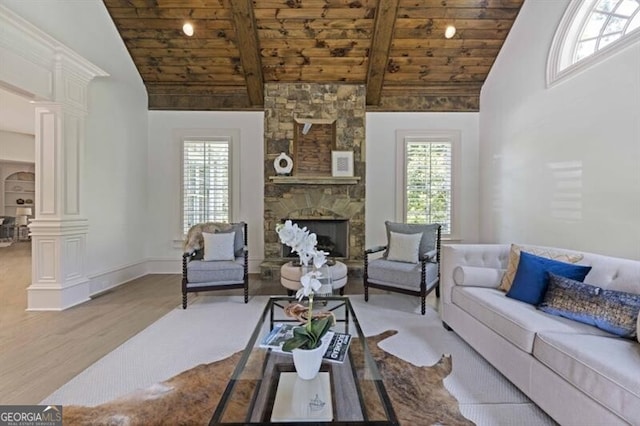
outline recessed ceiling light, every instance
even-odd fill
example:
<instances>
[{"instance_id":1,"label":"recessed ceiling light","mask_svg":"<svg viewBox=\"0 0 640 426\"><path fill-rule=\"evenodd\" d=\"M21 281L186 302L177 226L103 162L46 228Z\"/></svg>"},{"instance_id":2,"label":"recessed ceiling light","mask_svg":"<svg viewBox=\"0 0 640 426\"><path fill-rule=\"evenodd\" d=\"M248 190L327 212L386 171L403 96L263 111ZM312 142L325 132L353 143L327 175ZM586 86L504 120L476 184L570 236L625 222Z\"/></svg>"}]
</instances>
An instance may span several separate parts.
<instances>
[{"instance_id":1,"label":"recessed ceiling light","mask_svg":"<svg viewBox=\"0 0 640 426\"><path fill-rule=\"evenodd\" d=\"M455 26L451 25L450 25L446 27L445 34L445 38L450 39L455 35L456 31L456 30Z\"/></svg>"},{"instance_id":2,"label":"recessed ceiling light","mask_svg":"<svg viewBox=\"0 0 640 426\"><path fill-rule=\"evenodd\" d=\"M184 34L190 37L191 36L193 36L194 32L194 28L192 24L188 22L183 25L183 30Z\"/></svg>"}]
</instances>

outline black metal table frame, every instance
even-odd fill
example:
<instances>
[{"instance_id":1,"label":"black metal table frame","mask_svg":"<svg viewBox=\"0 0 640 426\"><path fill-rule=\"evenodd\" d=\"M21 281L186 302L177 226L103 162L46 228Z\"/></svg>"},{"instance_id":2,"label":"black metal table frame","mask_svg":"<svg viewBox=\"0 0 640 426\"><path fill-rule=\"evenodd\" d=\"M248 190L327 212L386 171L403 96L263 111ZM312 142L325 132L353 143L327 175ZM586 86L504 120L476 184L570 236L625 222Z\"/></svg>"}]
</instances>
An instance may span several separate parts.
<instances>
[{"instance_id":1,"label":"black metal table frame","mask_svg":"<svg viewBox=\"0 0 640 426\"><path fill-rule=\"evenodd\" d=\"M362 409L364 421L307 422L303 424L313 426L331 426L342 425L346 426L383 425L395 426L399 425L389 397L384 386L376 364L371 353L368 349L367 344L354 311L347 297L328 296L314 298L314 304L333 301L340 302L328 310L332 311L344 307L345 319L336 318L337 323L343 322L346 332L348 332L350 316L357 333L362 339L364 361L373 367L376 378L374 382L386 416L390 420L367 420L366 410ZM285 305L296 300L292 297L282 296L272 296L263 311L259 321L251 336L235 369L223 393L210 421L209 425L283 425L289 426L293 423L268 422L252 423L248 417L244 422L221 423L217 420L223 416L226 403L230 397L236 384L236 379L244 369L252 351L262 334L262 326L268 313L269 315L269 326L271 330L275 322L274 313L274 307L284 309ZM356 376L357 372L352 363L352 370L360 404L364 409L364 399ZM254 392L251 405L247 411L247 416L251 416L258 392ZM277 319L277 322L299 322L295 319L284 320ZM263 372L266 367L268 355L263 364ZM258 383L255 389L259 389L262 384ZM353 363L352 357L349 357L349 362Z\"/></svg>"}]
</instances>

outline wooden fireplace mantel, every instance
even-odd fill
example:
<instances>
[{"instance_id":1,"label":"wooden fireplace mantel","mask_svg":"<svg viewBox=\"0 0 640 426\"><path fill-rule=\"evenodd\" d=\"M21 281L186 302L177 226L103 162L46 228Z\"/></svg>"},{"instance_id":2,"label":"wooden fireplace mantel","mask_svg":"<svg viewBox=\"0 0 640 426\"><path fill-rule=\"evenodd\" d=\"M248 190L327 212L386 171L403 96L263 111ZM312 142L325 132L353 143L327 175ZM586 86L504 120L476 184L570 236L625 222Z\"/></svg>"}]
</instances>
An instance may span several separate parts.
<instances>
[{"instance_id":1,"label":"wooden fireplace mantel","mask_svg":"<svg viewBox=\"0 0 640 426\"><path fill-rule=\"evenodd\" d=\"M270 176L269 180L276 184L298 184L321 185L335 185L342 184L351 185L359 183L361 179L360 177L343 177L321 176Z\"/></svg>"}]
</instances>

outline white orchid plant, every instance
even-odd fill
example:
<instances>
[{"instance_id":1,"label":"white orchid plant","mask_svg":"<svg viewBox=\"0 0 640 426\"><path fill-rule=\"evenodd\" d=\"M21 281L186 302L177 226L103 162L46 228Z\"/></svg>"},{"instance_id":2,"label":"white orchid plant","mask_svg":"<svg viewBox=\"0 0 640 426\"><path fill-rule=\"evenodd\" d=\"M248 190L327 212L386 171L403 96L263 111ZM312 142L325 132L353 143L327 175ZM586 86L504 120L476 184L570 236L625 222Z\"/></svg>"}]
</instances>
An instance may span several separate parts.
<instances>
[{"instance_id":1,"label":"white orchid plant","mask_svg":"<svg viewBox=\"0 0 640 426\"><path fill-rule=\"evenodd\" d=\"M277 224L276 229L281 242L290 247L292 251L299 256L301 265L309 266L310 261L315 268L300 277L301 287L296 294L296 298L300 301L306 296L309 300L307 322L304 327L294 329L294 337L288 340L283 346L283 350L288 351L296 348L307 349L313 349L320 346L322 338L333 324L333 316L318 319L314 319L312 314L314 294L320 289L323 275L320 269L327 261L327 253L316 248L317 242L317 235L308 231L306 227L301 228L288 219L284 224Z\"/></svg>"},{"instance_id":2,"label":"white orchid plant","mask_svg":"<svg viewBox=\"0 0 640 426\"><path fill-rule=\"evenodd\" d=\"M315 268L301 277L301 286L296 295L299 301L304 297L312 296L314 292L319 290L321 285L320 280L323 276L319 269L327 262L326 256L329 254L316 248L317 242L317 235L308 231L306 227L302 228L288 220L283 224L277 224L276 229L281 242L291 248L292 252L298 254L301 264L305 266L309 266L310 261Z\"/></svg>"}]
</instances>

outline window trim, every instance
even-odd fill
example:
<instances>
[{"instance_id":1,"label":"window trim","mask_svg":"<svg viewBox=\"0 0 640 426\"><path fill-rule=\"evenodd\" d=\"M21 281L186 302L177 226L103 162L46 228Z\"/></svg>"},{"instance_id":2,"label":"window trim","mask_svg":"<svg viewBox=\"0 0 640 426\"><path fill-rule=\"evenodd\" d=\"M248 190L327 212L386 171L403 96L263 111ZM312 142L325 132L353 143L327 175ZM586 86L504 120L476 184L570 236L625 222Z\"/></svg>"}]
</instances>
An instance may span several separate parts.
<instances>
[{"instance_id":1,"label":"window trim","mask_svg":"<svg viewBox=\"0 0 640 426\"><path fill-rule=\"evenodd\" d=\"M461 169L461 130L396 130L396 177L395 200L395 221L400 222L406 222L406 203L406 146L407 142L426 141L438 141L447 140L451 145L451 234L442 234L442 239L453 240L459 239L462 234L461 230L460 215L458 211L460 205L460 195L461 191L457 184L461 181L460 177Z\"/></svg>"},{"instance_id":2,"label":"window trim","mask_svg":"<svg viewBox=\"0 0 640 426\"><path fill-rule=\"evenodd\" d=\"M229 222L239 222L240 203L240 129L178 129L173 131L177 154L176 152L176 157L179 161L178 192L179 196L178 205L177 223L175 227L179 236L178 240L182 241L186 236L183 230L184 216L184 141L196 141L221 140L228 141L229 145L229 168L230 187L229 194Z\"/></svg>"},{"instance_id":3,"label":"window trim","mask_svg":"<svg viewBox=\"0 0 640 426\"><path fill-rule=\"evenodd\" d=\"M635 30L631 33L623 34L621 38L598 50L591 55L561 69L559 68L568 60L567 55L572 55L578 42L578 38L585 24L588 17L599 0L572 0L568 5L564 13L553 38L547 61L546 80L546 87L550 88L589 68L598 64L640 40L640 30ZM582 6L589 3L589 7Z\"/></svg>"}]
</instances>

